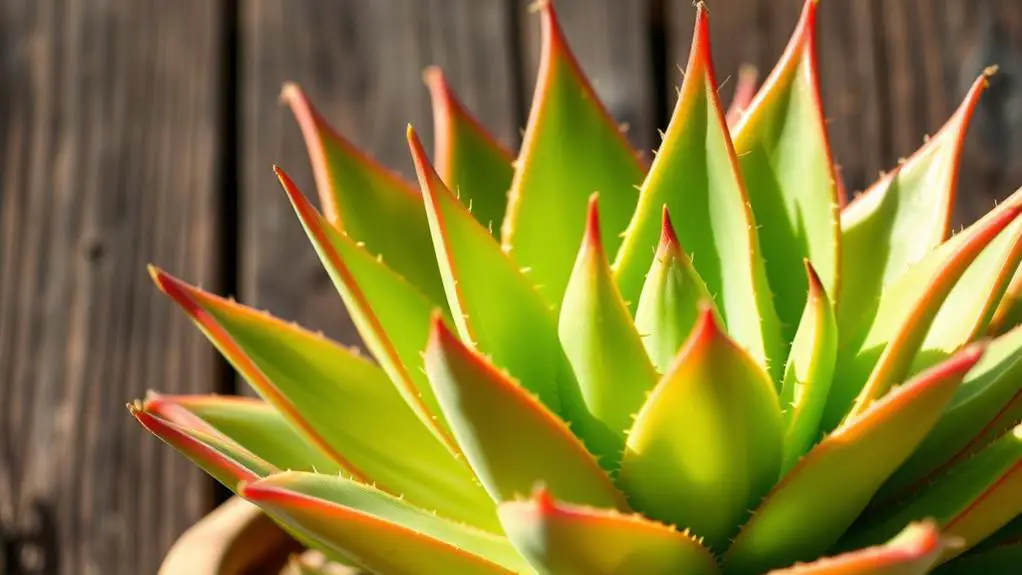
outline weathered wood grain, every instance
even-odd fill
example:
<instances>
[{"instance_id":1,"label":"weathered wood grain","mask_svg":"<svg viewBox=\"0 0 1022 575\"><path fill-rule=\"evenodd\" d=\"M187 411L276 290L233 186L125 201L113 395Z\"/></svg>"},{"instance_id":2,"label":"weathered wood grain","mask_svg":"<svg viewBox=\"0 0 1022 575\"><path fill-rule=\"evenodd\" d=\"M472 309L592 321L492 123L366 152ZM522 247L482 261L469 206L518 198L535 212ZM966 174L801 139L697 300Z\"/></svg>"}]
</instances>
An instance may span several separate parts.
<instances>
[{"instance_id":1,"label":"weathered wood grain","mask_svg":"<svg viewBox=\"0 0 1022 575\"><path fill-rule=\"evenodd\" d=\"M271 171L272 164L281 163L311 199L316 196L309 163L299 131L289 112L277 103L281 84L288 79L299 83L323 114L348 138L388 166L410 178L414 177L405 137L405 125L411 121L426 143L433 138L428 94L420 78L426 65L440 65L465 103L502 140L516 146L520 124L508 3L504 0L391 0L381 1L255 0L242 4L242 32L244 121L242 127L242 269L240 298L350 344L359 341L337 296Z\"/></svg>"},{"instance_id":2,"label":"weathered wood grain","mask_svg":"<svg viewBox=\"0 0 1022 575\"><path fill-rule=\"evenodd\" d=\"M651 30L654 3L650 0L558 0L555 4L567 41L602 102L627 131L630 141L649 158L649 150L658 144L656 116L658 96L655 92ZM540 49L539 18L525 11L530 2L515 0L521 31L522 68L524 101L528 105L532 100Z\"/></svg>"},{"instance_id":3,"label":"weathered wood grain","mask_svg":"<svg viewBox=\"0 0 1022 575\"><path fill-rule=\"evenodd\" d=\"M125 402L153 388L174 392L209 392L215 387L213 351L179 311L151 285L144 267L151 260L192 281L214 286L218 268L216 222L219 215L216 197L219 82L217 31L221 19L217 3L204 0L168 2L39 0L0 3L0 348L0 546L4 560L0 573L97 575L154 573L171 540L211 505L212 483L180 456L143 431L124 409Z\"/></svg>"}]
</instances>

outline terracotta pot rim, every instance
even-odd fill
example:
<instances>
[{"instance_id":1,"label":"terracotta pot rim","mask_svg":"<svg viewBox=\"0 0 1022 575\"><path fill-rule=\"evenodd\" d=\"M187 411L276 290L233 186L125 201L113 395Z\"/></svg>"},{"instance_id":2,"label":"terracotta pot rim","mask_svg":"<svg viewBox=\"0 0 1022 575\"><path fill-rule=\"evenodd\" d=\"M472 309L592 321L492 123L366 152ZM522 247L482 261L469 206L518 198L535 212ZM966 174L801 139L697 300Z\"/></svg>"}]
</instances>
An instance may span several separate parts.
<instances>
[{"instance_id":1,"label":"terracotta pot rim","mask_svg":"<svg viewBox=\"0 0 1022 575\"><path fill-rule=\"evenodd\" d=\"M238 497L234 496L195 523L177 539L165 557L157 575L231 575L251 572L256 569L267 570L272 566L283 567L291 553L300 551L300 547L290 536L264 515L258 507Z\"/></svg>"}]
</instances>

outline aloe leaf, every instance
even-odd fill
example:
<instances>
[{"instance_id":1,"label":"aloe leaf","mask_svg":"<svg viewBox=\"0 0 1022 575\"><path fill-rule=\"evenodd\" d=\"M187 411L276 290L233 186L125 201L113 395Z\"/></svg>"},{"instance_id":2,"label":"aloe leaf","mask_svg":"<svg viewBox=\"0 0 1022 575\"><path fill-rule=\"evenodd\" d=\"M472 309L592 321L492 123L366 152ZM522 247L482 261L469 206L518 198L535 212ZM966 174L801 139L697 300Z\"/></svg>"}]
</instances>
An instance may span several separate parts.
<instances>
[{"instance_id":1,"label":"aloe leaf","mask_svg":"<svg viewBox=\"0 0 1022 575\"><path fill-rule=\"evenodd\" d=\"M831 429L844 414L854 415L865 410L870 403L883 396L891 386L909 376L934 319L968 268L1001 232L1013 222L1022 209L1022 205L1015 205L963 232L964 239L958 242L953 238L909 269L881 294L877 315L862 337L853 332L839 350L837 374L824 416L824 429ZM852 396L857 396L849 411ZM947 355L942 353L936 360Z\"/></svg>"},{"instance_id":2,"label":"aloe leaf","mask_svg":"<svg viewBox=\"0 0 1022 575\"><path fill-rule=\"evenodd\" d=\"M670 367L683 343L688 339L699 317L702 305L712 305L712 300L703 280L699 276L679 242L666 206L663 210L660 241L650 270L647 275L636 309L634 322L647 352L658 372L663 373ZM721 321L718 313L713 305L714 317Z\"/></svg>"},{"instance_id":3,"label":"aloe leaf","mask_svg":"<svg viewBox=\"0 0 1022 575\"><path fill-rule=\"evenodd\" d=\"M320 198L327 221L357 242L363 243L368 252L383 259L389 267L404 277L434 301L443 301L443 285L430 247L428 226L422 207L422 199L414 187L373 160L337 133L315 109L297 85L287 83L284 87L281 96L289 105L301 128L315 175Z\"/></svg>"},{"instance_id":4,"label":"aloe leaf","mask_svg":"<svg viewBox=\"0 0 1022 575\"><path fill-rule=\"evenodd\" d=\"M364 568L381 573L448 573L456 575L527 573L531 571L506 538L451 521L369 486L338 477L298 472L285 472L239 486L239 494L274 516L288 527L324 548L349 558Z\"/></svg>"},{"instance_id":5,"label":"aloe leaf","mask_svg":"<svg viewBox=\"0 0 1022 575\"><path fill-rule=\"evenodd\" d=\"M442 322L435 321L426 353L426 371L467 459L494 500L504 502L530 492L536 483L543 483L558 497L569 502L627 510L623 497L597 462L566 425L516 382L463 344Z\"/></svg>"},{"instance_id":6,"label":"aloe leaf","mask_svg":"<svg viewBox=\"0 0 1022 575\"><path fill-rule=\"evenodd\" d=\"M612 454L620 454L624 446L625 431L631 426L633 417L656 382L657 376L626 306L617 290L600 234L600 217L597 206L597 197L594 193L589 204L586 231L560 311L559 330L560 341L571 364L589 412L616 434L617 442Z\"/></svg>"},{"instance_id":7,"label":"aloe leaf","mask_svg":"<svg viewBox=\"0 0 1022 575\"><path fill-rule=\"evenodd\" d=\"M660 231L660 218L664 204L674 214L685 214L685 225L676 230L696 269L715 298L730 335L778 380L783 366L779 325L766 278L753 217L718 97L709 44L709 21L706 7L699 3L692 50L676 107L660 149L640 192L639 203L614 264L616 277L625 301L634 302L639 295Z\"/></svg>"},{"instance_id":8,"label":"aloe leaf","mask_svg":"<svg viewBox=\"0 0 1022 575\"><path fill-rule=\"evenodd\" d=\"M610 575L683 573L687 575L712 575L718 573L715 560L711 553L692 536L675 528L646 519L639 515L625 515L612 511L568 504L555 500L545 488L539 488L529 500L505 502L499 506L499 516L509 539L524 557L541 572L562 575Z\"/></svg>"},{"instance_id":9,"label":"aloe leaf","mask_svg":"<svg viewBox=\"0 0 1022 575\"><path fill-rule=\"evenodd\" d=\"M253 481L280 471L271 464L263 460L232 441L216 434L213 430L192 429L164 419L147 411L144 403L136 402L128 405L129 411L148 431L184 455L227 488L233 491L240 481Z\"/></svg>"},{"instance_id":10,"label":"aloe leaf","mask_svg":"<svg viewBox=\"0 0 1022 575\"><path fill-rule=\"evenodd\" d=\"M437 307L447 308L443 300L433 301L352 239L329 224L314 208L283 170L276 168L277 175L318 255L340 295L363 341L422 423L455 454L459 451L451 438L425 375L421 370L422 364L421 352L426 342L429 319Z\"/></svg>"},{"instance_id":11,"label":"aloe leaf","mask_svg":"<svg viewBox=\"0 0 1022 575\"><path fill-rule=\"evenodd\" d=\"M913 454L887 482L877 495L877 501L885 502L912 486L942 472L959 461L967 458L984 445L980 440L988 428L1002 433L1005 427L997 427L996 423L1022 396L1022 326L989 342L985 355L968 375L938 422Z\"/></svg>"},{"instance_id":12,"label":"aloe leaf","mask_svg":"<svg viewBox=\"0 0 1022 575\"><path fill-rule=\"evenodd\" d=\"M691 529L704 538L711 549L722 550L748 511L778 479L781 462L782 436L782 417L775 390L765 371L741 348L720 331L711 311L707 309L672 366L658 383L637 417L628 437L618 480L634 506L651 518Z\"/></svg>"},{"instance_id":13,"label":"aloe leaf","mask_svg":"<svg viewBox=\"0 0 1022 575\"><path fill-rule=\"evenodd\" d=\"M429 67L424 74L424 79L431 95L435 135L434 160L437 171L442 180L469 209L477 221L498 237L504 218L513 171L512 164L513 156L491 136L458 99L451 89L442 71L436 67Z\"/></svg>"},{"instance_id":14,"label":"aloe leaf","mask_svg":"<svg viewBox=\"0 0 1022 575\"><path fill-rule=\"evenodd\" d=\"M769 575L926 575L939 561L942 553L954 546L954 539L943 536L932 521L910 523L892 539L885 544L854 551L833 557L820 559L811 563L801 564L788 568L770 571Z\"/></svg>"},{"instance_id":15,"label":"aloe leaf","mask_svg":"<svg viewBox=\"0 0 1022 575\"><path fill-rule=\"evenodd\" d=\"M933 572L937 575L973 575L981 573L1009 573L1016 569L1022 562L1022 516L1019 516L975 547L967 552L940 566Z\"/></svg>"},{"instance_id":16,"label":"aloe leaf","mask_svg":"<svg viewBox=\"0 0 1022 575\"><path fill-rule=\"evenodd\" d=\"M975 455L934 480L904 504L892 508L879 518L869 517L864 527L852 530L845 543L852 546L881 539L909 521L933 517L947 535L956 537L961 541L961 545L945 554L943 559L947 560L972 547L1022 513L1022 423L1013 430Z\"/></svg>"},{"instance_id":17,"label":"aloe leaf","mask_svg":"<svg viewBox=\"0 0 1022 575\"><path fill-rule=\"evenodd\" d=\"M1022 324L1022 268L1018 268L1015 273L996 310L987 331L992 335L1001 335Z\"/></svg>"},{"instance_id":18,"label":"aloe leaf","mask_svg":"<svg viewBox=\"0 0 1022 575\"><path fill-rule=\"evenodd\" d=\"M462 339L481 352L488 354L497 365L511 372L529 391L538 395L543 403L556 413L561 412L560 387L567 384L558 380L558 362L566 362L558 343L554 317L518 268L501 250L499 245L445 186L430 164L421 143L409 126L408 140L425 201L436 258L440 264L455 325Z\"/></svg>"},{"instance_id":19,"label":"aloe leaf","mask_svg":"<svg viewBox=\"0 0 1022 575\"><path fill-rule=\"evenodd\" d=\"M735 127L740 121L756 95L759 76L758 70L754 65L742 65L738 71L734 95L727 109L725 116L727 125L733 134Z\"/></svg>"},{"instance_id":20,"label":"aloe leaf","mask_svg":"<svg viewBox=\"0 0 1022 575\"><path fill-rule=\"evenodd\" d=\"M337 473L343 470L340 465L297 432L273 406L262 400L245 397L207 395L169 396L150 394L144 402L144 411L180 425L221 435L271 464L276 468L325 473ZM197 422L205 426L196 428Z\"/></svg>"},{"instance_id":21,"label":"aloe leaf","mask_svg":"<svg viewBox=\"0 0 1022 575\"><path fill-rule=\"evenodd\" d=\"M987 71L976 82L959 108L942 129L912 156L847 205L841 213L842 249L841 259L843 284L837 307L839 331L845 333L863 317L872 317L876 312L876 303L886 287L945 240L949 234L957 181L958 165L968 125L991 72Z\"/></svg>"},{"instance_id":22,"label":"aloe leaf","mask_svg":"<svg viewBox=\"0 0 1022 575\"><path fill-rule=\"evenodd\" d=\"M620 236L634 210L638 196L635 189L643 180L644 168L611 116L602 105L571 52L559 26L552 2L540 2L539 6L542 48L535 94L510 192L508 207L502 230L502 245L519 265L530 269L530 278L550 306L559 307L575 259L577 243L585 227L585 208L591 192L599 192L604 209L602 240L608 253L614 254L621 242Z\"/></svg>"},{"instance_id":23,"label":"aloe leaf","mask_svg":"<svg viewBox=\"0 0 1022 575\"><path fill-rule=\"evenodd\" d=\"M881 485L912 452L937 420L967 373L982 355L982 345L972 345L938 366L922 373L877 401L864 413L847 421L808 453L775 487L742 528L724 558L725 569L740 572L758 572L816 558L827 551L852 524Z\"/></svg>"},{"instance_id":24,"label":"aloe leaf","mask_svg":"<svg viewBox=\"0 0 1022 575\"><path fill-rule=\"evenodd\" d=\"M279 411L294 429L355 478L376 484L389 492L402 494L414 503L439 510L444 514L492 529L496 524L495 509L463 460L456 459L415 417L380 368L329 340L187 285L157 270L154 274L158 286L175 300L259 394Z\"/></svg>"},{"instance_id":25,"label":"aloe leaf","mask_svg":"<svg viewBox=\"0 0 1022 575\"><path fill-rule=\"evenodd\" d=\"M804 311L793 341L785 372L780 395L780 401L784 411L785 430L782 474L790 470L814 443L819 436L820 424L834 372L836 361L838 332L830 298L810 262L806 259L805 264L808 279L809 291Z\"/></svg>"},{"instance_id":26,"label":"aloe leaf","mask_svg":"<svg viewBox=\"0 0 1022 575\"><path fill-rule=\"evenodd\" d=\"M787 341L791 341L804 306L808 287L801 269L803 257L810 259L829 297L837 299L839 291L840 231L837 182L820 95L816 50L816 26L817 0L806 0L801 19L785 52L734 130L734 144L751 207L759 229L759 241L774 302Z\"/></svg>"}]
</instances>

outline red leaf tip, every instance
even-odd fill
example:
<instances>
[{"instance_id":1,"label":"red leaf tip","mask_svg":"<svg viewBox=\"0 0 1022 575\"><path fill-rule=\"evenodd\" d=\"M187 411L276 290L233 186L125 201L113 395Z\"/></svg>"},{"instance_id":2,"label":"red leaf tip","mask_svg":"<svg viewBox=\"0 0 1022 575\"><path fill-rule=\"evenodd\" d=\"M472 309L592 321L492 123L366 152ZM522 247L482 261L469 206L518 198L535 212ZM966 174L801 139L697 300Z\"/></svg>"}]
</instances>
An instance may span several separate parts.
<instances>
[{"instance_id":1,"label":"red leaf tip","mask_svg":"<svg viewBox=\"0 0 1022 575\"><path fill-rule=\"evenodd\" d=\"M603 249L600 228L600 222L598 206L598 193L594 192L588 199L587 212L585 231L585 250L595 255L603 253Z\"/></svg>"},{"instance_id":2,"label":"red leaf tip","mask_svg":"<svg viewBox=\"0 0 1022 575\"><path fill-rule=\"evenodd\" d=\"M431 313L429 323L428 338L426 346L426 352L429 353L436 349L438 351L450 348L454 344L461 342L458 338L448 327L444 321L443 314L440 309L434 309Z\"/></svg>"},{"instance_id":3,"label":"red leaf tip","mask_svg":"<svg viewBox=\"0 0 1022 575\"><path fill-rule=\"evenodd\" d=\"M817 297L822 296L825 292L822 282L817 272L808 257L804 257L803 262L806 270L810 297Z\"/></svg>"},{"instance_id":4,"label":"red leaf tip","mask_svg":"<svg viewBox=\"0 0 1022 575\"><path fill-rule=\"evenodd\" d=\"M537 509L541 515L548 515L553 513L556 509L556 502L546 486L540 483L536 485L531 498Z\"/></svg>"},{"instance_id":5,"label":"red leaf tip","mask_svg":"<svg viewBox=\"0 0 1022 575\"><path fill-rule=\"evenodd\" d=\"M698 312L699 316L693 330L690 340L692 345L701 345L713 340L724 335L716 320L713 304L707 300L703 300L698 303L699 310Z\"/></svg>"},{"instance_id":6,"label":"red leaf tip","mask_svg":"<svg viewBox=\"0 0 1022 575\"><path fill-rule=\"evenodd\" d=\"M667 253L676 252L680 252L682 248L679 240L674 229L667 205L665 204L662 209L662 221L660 243L659 251Z\"/></svg>"},{"instance_id":7,"label":"red leaf tip","mask_svg":"<svg viewBox=\"0 0 1022 575\"><path fill-rule=\"evenodd\" d=\"M203 311L194 298L195 288L188 285L158 268L150 265L149 272L154 282L160 290L176 302L188 315L194 319Z\"/></svg>"}]
</instances>

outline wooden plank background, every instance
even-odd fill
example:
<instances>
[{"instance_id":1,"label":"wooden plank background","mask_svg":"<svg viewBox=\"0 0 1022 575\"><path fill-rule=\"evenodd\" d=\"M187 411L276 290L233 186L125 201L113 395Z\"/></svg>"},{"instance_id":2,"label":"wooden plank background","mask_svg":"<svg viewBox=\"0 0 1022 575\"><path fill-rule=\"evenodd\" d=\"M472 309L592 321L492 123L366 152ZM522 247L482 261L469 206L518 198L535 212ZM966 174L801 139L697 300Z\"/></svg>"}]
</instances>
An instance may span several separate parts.
<instances>
[{"instance_id":1,"label":"wooden plank background","mask_svg":"<svg viewBox=\"0 0 1022 575\"><path fill-rule=\"evenodd\" d=\"M143 267L150 260L193 282L357 344L357 339L269 168L280 162L309 193L314 185L298 128L277 100L282 81L297 80L340 131L397 171L412 176L402 128L409 121L431 138L429 103L419 75L427 64L441 64L465 101L504 142L517 146L534 82L538 24L520 0L0 0L0 530L0 572L14 574L153 574L172 539L216 502L212 484L131 422L122 404L152 388L176 392L237 391L237 384L201 337L151 285ZM984 65L997 62L1002 70L979 108L962 172L957 220L965 224L1022 183L1022 56L1022 5L1016 0L826 0L821 9L820 43L824 96L833 146L850 192L860 190L939 127ZM637 146L652 149L670 111L691 36L691 0L557 0L566 33L594 84ZM800 8L799 0L710 0L718 73L724 79L748 62L766 72L784 47ZM720 90L727 100L734 84L727 81Z\"/></svg>"}]
</instances>

